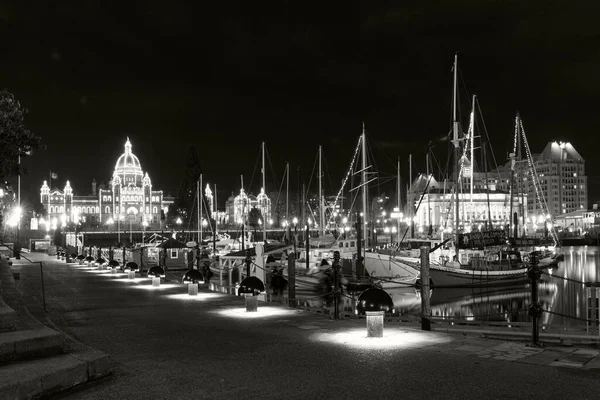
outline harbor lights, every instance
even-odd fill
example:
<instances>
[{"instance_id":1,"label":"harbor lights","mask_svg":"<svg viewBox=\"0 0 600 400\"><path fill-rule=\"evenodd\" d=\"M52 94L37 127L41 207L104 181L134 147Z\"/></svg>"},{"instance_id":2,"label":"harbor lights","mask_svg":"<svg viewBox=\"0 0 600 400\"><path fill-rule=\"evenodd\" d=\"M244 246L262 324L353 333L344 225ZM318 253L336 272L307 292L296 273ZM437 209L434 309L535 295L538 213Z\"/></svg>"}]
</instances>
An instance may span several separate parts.
<instances>
[{"instance_id":1,"label":"harbor lights","mask_svg":"<svg viewBox=\"0 0 600 400\"><path fill-rule=\"evenodd\" d=\"M204 283L204 276L199 270L195 269L189 269L184 275L182 279L182 283L188 283L188 295L193 296L198 296L198 285Z\"/></svg>"},{"instance_id":2,"label":"harbor lights","mask_svg":"<svg viewBox=\"0 0 600 400\"><path fill-rule=\"evenodd\" d=\"M135 273L138 269L138 267L137 263L130 261L125 264L124 271L125 272L128 274L128 279L135 279Z\"/></svg>"},{"instance_id":3,"label":"harbor lights","mask_svg":"<svg viewBox=\"0 0 600 400\"><path fill-rule=\"evenodd\" d=\"M265 291L265 287L263 282L255 276L248 276L239 284L238 295L243 295L245 298L246 312L258 312L258 296Z\"/></svg>"},{"instance_id":4,"label":"harbor lights","mask_svg":"<svg viewBox=\"0 0 600 400\"><path fill-rule=\"evenodd\" d=\"M161 282L161 278L165 278L165 273L164 269L160 266L157 265L150 268L147 273L148 277L151 277L152 281L152 286L155 287L159 287Z\"/></svg>"},{"instance_id":5,"label":"harbor lights","mask_svg":"<svg viewBox=\"0 0 600 400\"><path fill-rule=\"evenodd\" d=\"M383 337L384 317L385 313L394 313L394 308L393 301L389 294L383 290L378 288L371 288L364 291L359 297L356 311L358 315L363 313L366 315L367 337L372 338L379 338Z\"/></svg>"},{"instance_id":6,"label":"harbor lights","mask_svg":"<svg viewBox=\"0 0 600 400\"><path fill-rule=\"evenodd\" d=\"M108 264L111 269L111 273L114 274L115 274L117 269L120 265L119 261L113 259L111 260L110 260Z\"/></svg>"}]
</instances>

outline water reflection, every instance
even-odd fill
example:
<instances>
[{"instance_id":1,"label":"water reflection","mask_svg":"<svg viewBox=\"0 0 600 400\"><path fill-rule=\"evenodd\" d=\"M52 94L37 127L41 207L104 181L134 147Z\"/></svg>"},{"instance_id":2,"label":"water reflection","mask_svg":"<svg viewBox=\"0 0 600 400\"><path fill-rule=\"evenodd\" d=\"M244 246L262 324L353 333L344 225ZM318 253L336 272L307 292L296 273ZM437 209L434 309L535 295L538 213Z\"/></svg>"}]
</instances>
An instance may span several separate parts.
<instances>
[{"instance_id":1,"label":"water reflection","mask_svg":"<svg viewBox=\"0 0 600 400\"><path fill-rule=\"evenodd\" d=\"M588 302L590 288L584 285L600 281L600 248L589 246L563 248L566 260L560 264L558 269L550 270L542 276L542 281L538 286L539 299L543 309L550 311L543 314L542 323L551 326L585 326L585 319L589 317ZM498 288L448 288L432 289L431 294L432 315L436 317L472 320L518 322L529 322L527 309L531 302L531 288L529 284ZM392 296L396 310L402 314L419 316L421 311L421 298L419 290L411 287L385 290ZM318 308L331 308L332 299L320 296L315 292L299 292L296 296L301 299L301 305ZM341 298L341 310L350 313L354 313L357 294L350 293Z\"/></svg>"}]
</instances>

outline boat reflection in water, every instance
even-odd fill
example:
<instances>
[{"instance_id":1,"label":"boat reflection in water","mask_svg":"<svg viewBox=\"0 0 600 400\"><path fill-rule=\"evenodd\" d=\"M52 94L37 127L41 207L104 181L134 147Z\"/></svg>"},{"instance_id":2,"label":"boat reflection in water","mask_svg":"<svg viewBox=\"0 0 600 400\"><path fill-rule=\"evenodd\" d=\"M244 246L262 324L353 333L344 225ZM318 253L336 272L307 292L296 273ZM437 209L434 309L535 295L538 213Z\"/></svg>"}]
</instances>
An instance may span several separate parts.
<instances>
[{"instance_id":1,"label":"boat reflection in water","mask_svg":"<svg viewBox=\"0 0 600 400\"><path fill-rule=\"evenodd\" d=\"M519 285L521 286L484 288L433 288L430 293L430 300L433 317L453 319L517 322L528 322L527 308L531 302L531 290L529 285ZM384 289L392 297L396 314L420 316L421 310L421 295L420 290L413 287ZM544 308L548 307L558 287L553 283L543 282L538 286L539 300ZM356 314L356 303L360 293L346 293L340 300L340 309L348 313ZM333 306L333 299L329 297L312 297L301 301L301 305L313 308L329 308ZM308 297L309 293L304 292L299 297Z\"/></svg>"}]
</instances>

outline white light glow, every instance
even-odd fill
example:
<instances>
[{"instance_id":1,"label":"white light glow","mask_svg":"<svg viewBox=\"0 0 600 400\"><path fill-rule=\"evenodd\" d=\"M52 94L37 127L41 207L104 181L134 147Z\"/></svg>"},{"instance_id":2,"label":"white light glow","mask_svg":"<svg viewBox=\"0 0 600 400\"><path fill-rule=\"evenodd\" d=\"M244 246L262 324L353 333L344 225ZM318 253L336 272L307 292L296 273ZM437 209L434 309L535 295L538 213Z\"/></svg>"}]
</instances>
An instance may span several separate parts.
<instances>
[{"instance_id":1,"label":"white light glow","mask_svg":"<svg viewBox=\"0 0 600 400\"><path fill-rule=\"evenodd\" d=\"M159 290L170 289L178 287L181 287L181 285L173 284L162 284L162 282L160 286L152 286L152 284L148 285L147 284L134 286L133 287L137 289L148 290L152 291L153 290Z\"/></svg>"},{"instance_id":2,"label":"white light glow","mask_svg":"<svg viewBox=\"0 0 600 400\"><path fill-rule=\"evenodd\" d=\"M225 297L225 294L213 292L207 293L198 292L198 295L191 296L187 293L175 294L169 294L164 296L170 299L188 301L200 301L217 298Z\"/></svg>"},{"instance_id":3,"label":"white light glow","mask_svg":"<svg viewBox=\"0 0 600 400\"><path fill-rule=\"evenodd\" d=\"M299 310L295 310L278 307L264 306L264 302L259 302L258 307L256 312L247 312L245 307L233 308L215 311L218 314L222 316L243 319L252 319L294 315L302 312Z\"/></svg>"},{"instance_id":4,"label":"white light glow","mask_svg":"<svg viewBox=\"0 0 600 400\"><path fill-rule=\"evenodd\" d=\"M147 279L145 278L137 278L137 277L133 279L125 278L121 278L113 279L114 281L130 283L139 283L143 281L147 281ZM113 276L112 274L108 276ZM151 289L151 286L150 287Z\"/></svg>"},{"instance_id":5,"label":"white light glow","mask_svg":"<svg viewBox=\"0 0 600 400\"><path fill-rule=\"evenodd\" d=\"M338 345L355 348L368 349L384 349L424 347L429 345L443 343L452 341L451 337L446 337L429 332L418 332L402 330L397 328L392 328L386 327L382 338L367 337L367 333L365 328L357 329L341 332L327 332L317 333L311 336L311 339L319 342L323 342L334 345Z\"/></svg>"}]
</instances>

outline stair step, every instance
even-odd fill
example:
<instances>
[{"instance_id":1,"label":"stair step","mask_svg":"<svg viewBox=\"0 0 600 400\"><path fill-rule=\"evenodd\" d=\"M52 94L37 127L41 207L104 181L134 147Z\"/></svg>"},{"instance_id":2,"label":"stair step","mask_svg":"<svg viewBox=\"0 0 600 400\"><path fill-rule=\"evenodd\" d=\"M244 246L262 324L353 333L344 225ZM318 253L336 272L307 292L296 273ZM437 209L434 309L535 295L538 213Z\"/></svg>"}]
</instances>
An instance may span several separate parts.
<instances>
[{"instance_id":1,"label":"stair step","mask_svg":"<svg viewBox=\"0 0 600 400\"><path fill-rule=\"evenodd\" d=\"M79 353L65 354L34 360L12 363L0 367L0 399L26 399L48 395L109 374L111 369L111 363L108 355L94 350L87 350Z\"/></svg>"},{"instance_id":2,"label":"stair step","mask_svg":"<svg viewBox=\"0 0 600 400\"><path fill-rule=\"evenodd\" d=\"M42 357L59 354L63 347L65 341L63 335L47 327L43 326L35 329L18 330L0 333L0 363L5 363L10 361L21 360L37 357Z\"/></svg>"},{"instance_id":3,"label":"stair step","mask_svg":"<svg viewBox=\"0 0 600 400\"><path fill-rule=\"evenodd\" d=\"M15 325L16 317L16 312L3 301L0 296L0 332L13 329Z\"/></svg>"}]
</instances>

